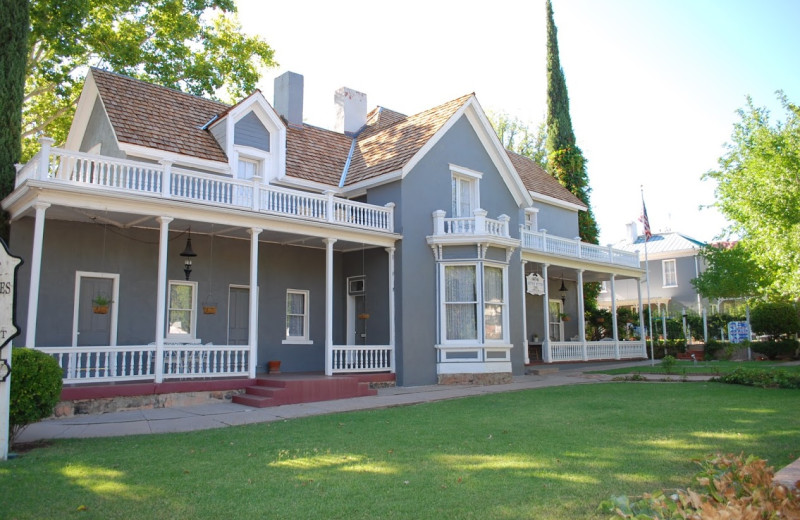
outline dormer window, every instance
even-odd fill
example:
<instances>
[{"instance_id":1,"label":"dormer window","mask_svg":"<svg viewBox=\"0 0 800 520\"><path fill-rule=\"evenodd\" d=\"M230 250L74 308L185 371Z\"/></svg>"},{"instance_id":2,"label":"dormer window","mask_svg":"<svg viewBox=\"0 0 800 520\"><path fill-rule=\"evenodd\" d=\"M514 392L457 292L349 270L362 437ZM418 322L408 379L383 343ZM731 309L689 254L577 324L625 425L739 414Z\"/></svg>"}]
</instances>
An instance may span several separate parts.
<instances>
[{"instance_id":1,"label":"dormer window","mask_svg":"<svg viewBox=\"0 0 800 520\"><path fill-rule=\"evenodd\" d=\"M248 180L259 174L259 162L253 159L242 157L240 156L238 160L237 179Z\"/></svg>"}]
</instances>

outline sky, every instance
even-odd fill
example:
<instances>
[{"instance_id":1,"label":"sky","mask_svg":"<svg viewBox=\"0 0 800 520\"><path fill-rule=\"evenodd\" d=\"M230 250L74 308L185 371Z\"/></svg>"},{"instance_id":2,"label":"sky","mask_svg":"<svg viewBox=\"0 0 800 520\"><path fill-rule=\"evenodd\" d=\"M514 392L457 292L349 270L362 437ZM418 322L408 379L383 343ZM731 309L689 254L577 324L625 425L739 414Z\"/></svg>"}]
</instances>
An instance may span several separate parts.
<instances>
[{"instance_id":1,"label":"sky","mask_svg":"<svg viewBox=\"0 0 800 520\"><path fill-rule=\"evenodd\" d=\"M592 209L601 231L600 244L612 244L626 237L625 225L641 216L643 193L652 231L675 231L708 242L721 234L728 222L713 208L715 183L701 180L703 173L716 168L748 96L779 120L785 114L774 92L781 89L793 103L800 103L800 0L552 0L561 60L570 98L570 111L577 142L588 162ZM236 0L244 31L262 36L273 48L279 67L267 70L258 86L271 102L274 78L288 70L304 75L304 122L329 129L334 125L334 91L343 85L367 94L368 107L378 105L410 115L474 91L483 110L508 114L535 128L546 114L546 1L406 0L392 3L376 0L267 2L263 0Z\"/></svg>"}]
</instances>

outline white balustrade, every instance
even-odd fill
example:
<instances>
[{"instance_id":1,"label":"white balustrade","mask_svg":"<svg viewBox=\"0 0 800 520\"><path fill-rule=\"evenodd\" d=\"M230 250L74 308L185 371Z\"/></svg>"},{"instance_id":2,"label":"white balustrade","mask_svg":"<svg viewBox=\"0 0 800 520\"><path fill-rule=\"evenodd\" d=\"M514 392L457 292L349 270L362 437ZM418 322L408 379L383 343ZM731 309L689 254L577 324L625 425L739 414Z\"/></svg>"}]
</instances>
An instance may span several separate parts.
<instances>
[{"instance_id":1,"label":"white balustrade","mask_svg":"<svg viewBox=\"0 0 800 520\"><path fill-rule=\"evenodd\" d=\"M552 254L557 256L586 259L591 261L638 268L640 264L638 254L626 251L581 242L577 239L569 239L548 234L544 231L536 232L521 228L522 244L523 249L527 249Z\"/></svg>"},{"instance_id":2,"label":"white balustrade","mask_svg":"<svg viewBox=\"0 0 800 520\"><path fill-rule=\"evenodd\" d=\"M476 209L473 217L455 217L445 218L445 211L439 210L433 213L434 223L434 235L487 235L501 237L509 237L508 224L510 219L507 215L502 215L497 219L486 218L486 213L484 210Z\"/></svg>"},{"instance_id":3,"label":"white balustrade","mask_svg":"<svg viewBox=\"0 0 800 520\"><path fill-rule=\"evenodd\" d=\"M36 349L50 355L57 360L63 372L63 382L67 384L155 380L156 352L154 345L137 345L117 347L44 347ZM245 345L164 345L164 378L199 378L247 376L249 367L249 347Z\"/></svg>"},{"instance_id":4,"label":"white balustrade","mask_svg":"<svg viewBox=\"0 0 800 520\"><path fill-rule=\"evenodd\" d=\"M615 346L619 345L619 353L620 359L632 359L647 358L643 341L622 341L616 342L612 340L606 340L604 341L586 341L587 360L606 360L615 359ZM570 341L566 342L550 342L551 362L584 361L583 352L583 347L584 343L579 341Z\"/></svg>"},{"instance_id":5,"label":"white balustrade","mask_svg":"<svg viewBox=\"0 0 800 520\"><path fill-rule=\"evenodd\" d=\"M170 198L221 206L251 209L255 211L315 221L326 221L336 224L365 229L394 232L394 203L380 206L329 196L278 187L262 183L260 179L246 180L233 179L225 175L205 173L173 167L170 162L148 163L65 150L50 147L51 140L43 138L41 151L17 171L16 186L33 179L80 185L89 189L98 188L119 190L160 198Z\"/></svg>"},{"instance_id":6,"label":"white balustrade","mask_svg":"<svg viewBox=\"0 0 800 520\"><path fill-rule=\"evenodd\" d=\"M587 344L587 356L588 360L615 359L615 341L589 341Z\"/></svg>"},{"instance_id":7,"label":"white balustrade","mask_svg":"<svg viewBox=\"0 0 800 520\"><path fill-rule=\"evenodd\" d=\"M392 347L384 345L378 346L332 346L332 373L382 372L391 372L393 368L391 363L392 355Z\"/></svg>"}]
</instances>

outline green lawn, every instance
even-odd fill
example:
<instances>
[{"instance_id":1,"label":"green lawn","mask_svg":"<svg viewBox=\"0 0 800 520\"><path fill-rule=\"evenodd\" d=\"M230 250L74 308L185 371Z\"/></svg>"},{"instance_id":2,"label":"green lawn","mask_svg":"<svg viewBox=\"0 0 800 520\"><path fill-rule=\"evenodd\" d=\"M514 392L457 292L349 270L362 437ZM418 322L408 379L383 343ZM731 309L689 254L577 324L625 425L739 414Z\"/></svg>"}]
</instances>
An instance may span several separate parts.
<instances>
[{"instance_id":1,"label":"green lawn","mask_svg":"<svg viewBox=\"0 0 800 520\"><path fill-rule=\"evenodd\" d=\"M781 369L790 372L800 372L800 365L788 364L784 362L774 361L695 361L677 360L671 371L671 375L678 376L685 374L690 375L706 375L717 376L727 374L738 368ZM645 374L666 374L660 360L655 360L653 365L649 364L631 367L604 370L586 373L600 373L614 375L638 373Z\"/></svg>"},{"instance_id":2,"label":"green lawn","mask_svg":"<svg viewBox=\"0 0 800 520\"><path fill-rule=\"evenodd\" d=\"M61 441L0 464L0 519L80 518L85 519L259 519L263 518L548 519L606 518L596 513L597 504L615 493L632 495L656 489L686 486L697 468L691 460L717 451L758 455L779 469L800 456L800 393L793 390L771 390L711 383L609 383L539 389L380 410L322 416L272 423L181 434Z\"/></svg>"}]
</instances>

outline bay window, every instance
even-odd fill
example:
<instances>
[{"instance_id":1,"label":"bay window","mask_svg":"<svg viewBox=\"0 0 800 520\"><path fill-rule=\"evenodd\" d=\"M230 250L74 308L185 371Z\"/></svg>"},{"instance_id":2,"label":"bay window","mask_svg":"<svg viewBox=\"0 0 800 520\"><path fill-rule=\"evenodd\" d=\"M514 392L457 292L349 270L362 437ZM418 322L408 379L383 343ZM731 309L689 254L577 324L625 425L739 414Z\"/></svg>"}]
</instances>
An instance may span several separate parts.
<instances>
[{"instance_id":1,"label":"bay window","mask_svg":"<svg viewBox=\"0 0 800 520\"><path fill-rule=\"evenodd\" d=\"M456 345L472 345L490 342L507 342L507 290L506 267L477 262L475 263L443 265L442 287L440 291L443 310L443 342Z\"/></svg>"}]
</instances>

